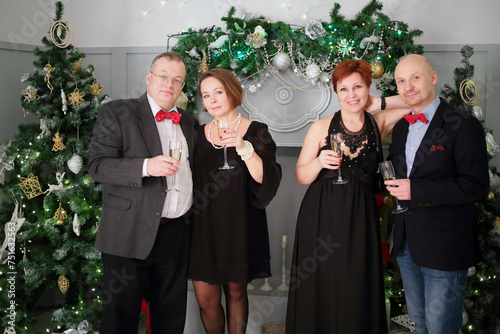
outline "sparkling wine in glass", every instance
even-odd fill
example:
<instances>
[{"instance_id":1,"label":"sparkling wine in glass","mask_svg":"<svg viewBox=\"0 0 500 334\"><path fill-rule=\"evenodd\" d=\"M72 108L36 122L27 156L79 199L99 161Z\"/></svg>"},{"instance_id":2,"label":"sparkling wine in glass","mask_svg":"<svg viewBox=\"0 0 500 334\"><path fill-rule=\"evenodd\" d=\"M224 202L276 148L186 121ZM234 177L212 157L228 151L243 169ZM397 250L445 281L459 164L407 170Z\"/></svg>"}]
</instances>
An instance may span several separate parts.
<instances>
[{"instance_id":1,"label":"sparkling wine in glass","mask_svg":"<svg viewBox=\"0 0 500 334\"><path fill-rule=\"evenodd\" d=\"M379 169L383 176L384 180L395 180L396 176L394 168L391 161L384 161L380 163L379 164ZM394 197L396 205L396 208L391 211L395 214L399 213L403 213L409 209L407 207L403 207L399 204L398 199ZM396 187L394 186L388 186L391 187Z\"/></svg>"},{"instance_id":2,"label":"sparkling wine in glass","mask_svg":"<svg viewBox=\"0 0 500 334\"><path fill-rule=\"evenodd\" d=\"M181 156L182 152L182 141L176 140L170 140L169 143L169 156L174 158L180 161ZM166 191L172 191L172 190L176 191L180 191L179 187L176 184L176 174L172 175L172 184L171 188Z\"/></svg>"},{"instance_id":3,"label":"sparkling wine in glass","mask_svg":"<svg viewBox=\"0 0 500 334\"><path fill-rule=\"evenodd\" d=\"M337 153L342 157L343 152L344 142L342 133L332 133L330 136L332 150ZM343 179L341 175L341 169L339 165L338 172L338 177L337 179L332 181L333 184L345 184L349 181Z\"/></svg>"},{"instance_id":4,"label":"sparkling wine in glass","mask_svg":"<svg viewBox=\"0 0 500 334\"><path fill-rule=\"evenodd\" d=\"M231 124L229 119L221 119L216 121L219 137L221 137L225 134L224 131L230 129L230 124ZM227 161L227 148L224 144L224 165L220 167L219 168L219 169L224 170L233 169L234 167L229 165Z\"/></svg>"}]
</instances>

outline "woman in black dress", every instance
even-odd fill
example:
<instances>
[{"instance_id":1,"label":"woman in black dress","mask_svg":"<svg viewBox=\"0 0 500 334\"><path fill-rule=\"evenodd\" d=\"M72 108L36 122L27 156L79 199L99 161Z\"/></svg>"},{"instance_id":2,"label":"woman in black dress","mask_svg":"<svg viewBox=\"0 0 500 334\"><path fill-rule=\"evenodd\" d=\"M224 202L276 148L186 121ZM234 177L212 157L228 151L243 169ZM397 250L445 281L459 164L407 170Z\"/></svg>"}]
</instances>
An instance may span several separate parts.
<instances>
[{"instance_id":1,"label":"woman in black dress","mask_svg":"<svg viewBox=\"0 0 500 334\"><path fill-rule=\"evenodd\" d=\"M298 184L311 184L305 195L298 215L288 303L286 333L291 334L319 333L324 334L354 334L387 333L379 221L374 186L377 176L378 163L382 160L381 141L408 109L388 112L383 110L373 116L365 111L368 105L374 105L378 99L370 97L371 69L369 64L362 60L346 60L336 66L332 76L332 83L341 105L341 110L332 116L315 122L308 131L295 170ZM342 133L344 138L344 148L342 156L332 150L330 138L331 133ZM340 169L346 184L334 184Z\"/></svg>"},{"instance_id":2,"label":"woman in black dress","mask_svg":"<svg viewBox=\"0 0 500 334\"><path fill-rule=\"evenodd\" d=\"M194 217L189 276L192 280L200 310L202 322L207 333L224 334L225 316L221 301L223 289L226 301L228 332L233 333L245 333L248 315L247 284L255 278L270 277L270 265L269 242L265 208L275 195L281 179L281 167L276 162L276 146L265 124L243 118L235 109L241 104L243 90L236 78L226 69L213 69L201 75L199 87L205 109L213 116L214 120L198 128L198 137L194 160ZM230 119L230 127L219 135L216 122L222 119ZM227 160L232 169L224 170L219 169L224 163L223 146L227 146Z\"/></svg>"}]
</instances>

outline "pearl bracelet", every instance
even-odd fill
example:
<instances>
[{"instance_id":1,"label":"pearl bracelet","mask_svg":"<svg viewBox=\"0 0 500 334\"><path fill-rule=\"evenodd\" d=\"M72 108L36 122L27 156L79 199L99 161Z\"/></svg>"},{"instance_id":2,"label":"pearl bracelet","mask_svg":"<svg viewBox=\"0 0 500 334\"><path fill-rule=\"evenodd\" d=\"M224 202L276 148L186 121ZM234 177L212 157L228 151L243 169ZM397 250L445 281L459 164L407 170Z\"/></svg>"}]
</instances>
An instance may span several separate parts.
<instances>
[{"instance_id":1,"label":"pearl bracelet","mask_svg":"<svg viewBox=\"0 0 500 334\"><path fill-rule=\"evenodd\" d=\"M240 150L236 150L237 153L241 158L244 161L250 158L252 155L254 151L253 145L249 142L250 141L245 140L245 144L244 148Z\"/></svg>"}]
</instances>

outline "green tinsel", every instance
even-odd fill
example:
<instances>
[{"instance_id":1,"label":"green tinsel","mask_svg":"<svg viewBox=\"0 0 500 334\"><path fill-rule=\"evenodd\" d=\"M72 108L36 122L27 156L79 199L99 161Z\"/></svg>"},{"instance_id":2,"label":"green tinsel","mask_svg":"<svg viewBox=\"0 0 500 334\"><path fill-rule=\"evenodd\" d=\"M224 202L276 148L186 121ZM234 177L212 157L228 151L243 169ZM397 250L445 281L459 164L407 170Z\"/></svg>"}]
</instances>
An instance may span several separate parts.
<instances>
[{"instance_id":1,"label":"green tinsel","mask_svg":"<svg viewBox=\"0 0 500 334\"><path fill-rule=\"evenodd\" d=\"M226 31L219 27L204 28L198 31L191 29L179 35L180 39L172 50L182 55L187 61L187 76L185 90L188 100L188 111L192 112L196 111L197 85L198 69L205 53L210 68L220 67L233 71L243 82L257 78L266 67L266 56L271 57L279 50L286 53L292 53L293 61L297 63L305 58L316 64L330 64L329 75L337 63L348 58L361 58L369 62L380 61L384 67L387 79L378 88L382 90L384 95L393 95L397 93L395 85L388 85L399 58L408 53L423 53L423 46L413 44L414 39L422 34L422 30L409 30L405 23L392 21L382 12L382 3L372 0L351 20L345 19L340 13L340 5L335 3L330 14L331 22L320 22L326 33L313 39L307 36L303 27L296 27L282 21L272 22L261 16L245 19L235 17L236 10L233 6L222 20L226 23ZM253 33L258 25L265 30L267 43L258 49L244 43L248 35ZM226 34L228 39L222 46L212 48L208 45ZM373 36L384 38L367 48L362 42ZM348 43L348 52L339 50L342 43Z\"/></svg>"}]
</instances>

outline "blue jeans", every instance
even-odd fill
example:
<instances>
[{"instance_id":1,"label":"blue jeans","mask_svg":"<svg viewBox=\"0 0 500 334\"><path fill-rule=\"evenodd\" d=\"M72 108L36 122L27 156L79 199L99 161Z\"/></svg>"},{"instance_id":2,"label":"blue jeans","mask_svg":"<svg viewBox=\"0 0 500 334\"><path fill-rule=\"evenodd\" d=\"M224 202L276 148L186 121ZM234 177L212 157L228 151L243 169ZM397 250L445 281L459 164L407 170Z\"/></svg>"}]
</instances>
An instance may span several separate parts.
<instances>
[{"instance_id":1,"label":"blue jeans","mask_svg":"<svg viewBox=\"0 0 500 334\"><path fill-rule=\"evenodd\" d=\"M462 325L462 305L464 297L468 270L450 271L445 271L432 269L419 266L414 263L410 255L406 240L397 257L397 261L399 265L402 277L404 291L410 320L416 323L416 334L459 334L459 329Z\"/></svg>"}]
</instances>

